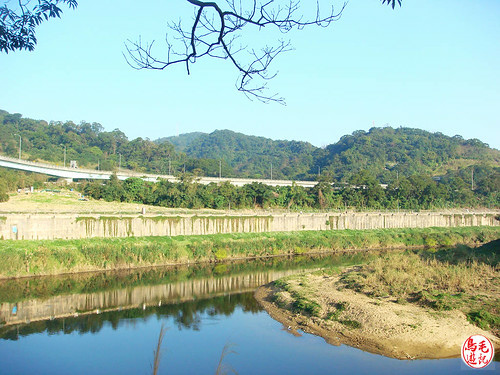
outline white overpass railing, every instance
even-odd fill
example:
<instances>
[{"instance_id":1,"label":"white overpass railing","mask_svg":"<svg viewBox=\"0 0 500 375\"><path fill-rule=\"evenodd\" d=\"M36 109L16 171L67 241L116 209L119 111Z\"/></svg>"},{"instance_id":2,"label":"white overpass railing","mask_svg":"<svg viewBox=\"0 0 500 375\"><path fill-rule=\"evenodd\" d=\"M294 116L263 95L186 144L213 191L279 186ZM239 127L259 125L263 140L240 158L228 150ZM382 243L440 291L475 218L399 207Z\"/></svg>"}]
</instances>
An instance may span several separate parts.
<instances>
[{"instance_id":1,"label":"white overpass railing","mask_svg":"<svg viewBox=\"0 0 500 375\"><path fill-rule=\"evenodd\" d=\"M0 167L8 168L44 174L51 176L68 179L80 179L103 180L109 179L113 172L109 171L99 171L81 168L71 168L58 166L50 164L34 162L4 156L0 155ZM281 180L259 179L228 178L206 177L200 177L195 180L202 184L228 182L236 186L241 186L255 182L273 186L291 186L294 181L297 186L308 187L312 187L316 185L317 181L299 181ZM158 175L119 170L116 173L118 179L123 180L132 177L140 178L146 181L156 182L160 179L164 179L172 182L179 182L179 179L171 175Z\"/></svg>"}]
</instances>

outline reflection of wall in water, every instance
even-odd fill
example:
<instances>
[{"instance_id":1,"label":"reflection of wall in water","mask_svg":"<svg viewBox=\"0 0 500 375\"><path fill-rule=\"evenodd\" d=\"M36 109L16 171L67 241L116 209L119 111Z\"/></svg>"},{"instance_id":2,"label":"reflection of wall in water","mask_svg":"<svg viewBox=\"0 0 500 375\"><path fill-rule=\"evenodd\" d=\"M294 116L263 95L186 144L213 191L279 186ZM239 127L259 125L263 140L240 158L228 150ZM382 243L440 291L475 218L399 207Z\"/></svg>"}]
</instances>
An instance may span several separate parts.
<instances>
[{"instance_id":1,"label":"reflection of wall in water","mask_svg":"<svg viewBox=\"0 0 500 375\"><path fill-rule=\"evenodd\" d=\"M126 309L141 306L183 302L199 298L204 298L248 291L252 291L259 286L285 276L297 273L296 269L295 270L277 271L259 272L250 274L215 278L191 280L168 284L152 286L144 286L87 294L80 294L57 296L46 299L34 299L16 303L6 303L0 304L0 322L4 322L8 325L57 318L82 313L111 310L121 308ZM13 310L17 310L14 315Z\"/></svg>"}]
</instances>

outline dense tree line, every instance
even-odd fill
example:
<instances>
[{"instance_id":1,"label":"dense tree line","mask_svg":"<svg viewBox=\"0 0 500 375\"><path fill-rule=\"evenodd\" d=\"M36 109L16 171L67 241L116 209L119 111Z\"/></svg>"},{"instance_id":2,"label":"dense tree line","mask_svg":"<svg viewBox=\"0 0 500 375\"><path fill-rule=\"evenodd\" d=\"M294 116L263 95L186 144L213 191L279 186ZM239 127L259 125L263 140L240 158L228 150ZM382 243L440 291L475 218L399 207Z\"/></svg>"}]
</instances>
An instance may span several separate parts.
<instances>
[{"instance_id":1,"label":"dense tree line","mask_svg":"<svg viewBox=\"0 0 500 375\"><path fill-rule=\"evenodd\" d=\"M0 202L8 201L8 193L17 190L17 189L28 188L32 186L35 188L40 188L46 180L46 176L41 175L32 173L28 173L15 171L4 168L0 168Z\"/></svg>"},{"instance_id":2,"label":"dense tree line","mask_svg":"<svg viewBox=\"0 0 500 375\"><path fill-rule=\"evenodd\" d=\"M431 176L444 175L449 171L465 169L474 164L500 166L500 151L491 148L477 139L465 140L459 136L449 137L442 134L407 128L373 128L368 131L357 131L340 139L337 143L321 148L316 147L307 142L289 141L277 141L261 137L249 136L227 130L219 130L212 133L191 133L152 141L140 138L129 140L119 128L107 133L99 123L47 122L24 118L19 114L13 114L0 110L0 153L17 157L19 150L19 137L22 138L22 158L30 160L43 160L62 165L66 148L66 160L76 160L80 166L105 170L132 169L137 171L176 175L188 172L195 175L233 177L264 178L272 178L302 180L316 180L319 175L327 174L334 177L335 181L346 183L361 170L369 170L381 183L388 184L395 181L401 176L424 174Z\"/></svg>"},{"instance_id":3,"label":"dense tree line","mask_svg":"<svg viewBox=\"0 0 500 375\"><path fill-rule=\"evenodd\" d=\"M352 177L348 184L333 183L331 179L324 177L313 188L305 188L296 185L275 187L255 182L239 188L227 182L217 184L213 183L205 185L199 183L191 176L184 175L180 182L176 183L162 180L156 183L146 182L138 178L130 178L122 182L114 175L104 184L98 181L90 182L82 186L82 192L94 198L109 201L135 202L166 207L226 209L260 208L303 209L407 209L411 210L468 207L500 207L500 168L475 167L475 181L474 190L467 180L469 176L458 173L450 174L438 181L424 175L415 175L400 178L384 187L377 180L373 174L366 170L362 170Z\"/></svg>"},{"instance_id":4,"label":"dense tree line","mask_svg":"<svg viewBox=\"0 0 500 375\"><path fill-rule=\"evenodd\" d=\"M70 121L64 122L50 122L35 120L24 118L19 114L11 114L0 110L0 153L15 157L19 156L19 142L21 137L22 158L33 161L40 160L51 162L60 165L64 163L64 154L66 154L67 166L70 160L76 160L78 165L97 169L108 170L118 169L121 163L121 167L142 171L148 171L160 173L168 173L169 161L178 166L180 162L180 156L175 153L172 145L168 143L159 144L146 139L139 138L129 141L125 134L118 129L106 133L100 124L83 122L77 125Z\"/></svg>"}]
</instances>

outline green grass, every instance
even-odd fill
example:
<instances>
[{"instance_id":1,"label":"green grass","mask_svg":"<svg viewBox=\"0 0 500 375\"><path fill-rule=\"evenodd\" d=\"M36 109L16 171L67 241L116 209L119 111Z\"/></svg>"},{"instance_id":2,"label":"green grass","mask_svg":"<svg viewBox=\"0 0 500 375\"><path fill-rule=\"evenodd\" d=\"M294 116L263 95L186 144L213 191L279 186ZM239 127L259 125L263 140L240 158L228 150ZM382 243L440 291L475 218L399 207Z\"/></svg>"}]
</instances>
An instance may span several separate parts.
<instances>
[{"instance_id":1,"label":"green grass","mask_svg":"<svg viewBox=\"0 0 500 375\"><path fill-rule=\"evenodd\" d=\"M475 244L500 238L500 227L462 227L458 228L390 229L368 230L317 231L223 234L200 236L105 238L92 239L39 241L23 240L0 240L0 278L43 275L137 267L198 262L213 262L238 258L266 257L276 255L304 254L324 251L329 252L356 249L367 249L413 247L424 247L432 239L438 244L454 245L460 243Z\"/></svg>"},{"instance_id":2,"label":"green grass","mask_svg":"<svg viewBox=\"0 0 500 375\"><path fill-rule=\"evenodd\" d=\"M274 285L282 290L273 295L274 301L279 307L290 310L295 313L303 314L308 316L321 317L325 320L330 320L338 322L347 327L353 329L361 328L361 323L357 321L348 319L341 319L341 315L345 312L348 306L347 302L342 302L336 303L332 310L325 314L322 311L322 307L315 299L313 290L307 281L307 275L296 275L284 278L275 281Z\"/></svg>"},{"instance_id":3,"label":"green grass","mask_svg":"<svg viewBox=\"0 0 500 375\"><path fill-rule=\"evenodd\" d=\"M277 287L287 292L291 299L291 310L296 313L304 314L310 316L319 316L321 311L321 306L310 297L311 292L307 285L305 285L305 280L300 276L297 277L301 280L299 288L289 283L290 277L281 279L274 282ZM275 301L280 307L284 307L284 301L283 294L275 294ZM298 279L294 275L293 279Z\"/></svg>"},{"instance_id":4,"label":"green grass","mask_svg":"<svg viewBox=\"0 0 500 375\"><path fill-rule=\"evenodd\" d=\"M353 270L344 272L340 278L343 286L374 297L389 297L399 303L411 303L437 311L461 310L471 322L484 329L491 330L497 335L500 331L500 277L499 273L500 255L500 241L496 240L477 248L472 248L461 245L452 249L409 251L398 253L389 253L373 260Z\"/></svg>"},{"instance_id":5,"label":"green grass","mask_svg":"<svg viewBox=\"0 0 500 375\"><path fill-rule=\"evenodd\" d=\"M389 298L396 303L413 304L426 308L434 314L442 314L443 311L456 310L462 311L470 322L485 330L490 330L496 335L500 335L500 246L500 239L494 239L479 247L469 247L462 244L449 249L409 249L397 252L386 252L365 262L361 262L354 268L346 269L337 264L319 272L326 275L339 274L340 280L337 286L341 288L350 288L367 296ZM314 287L308 284L308 274L280 279L273 283L282 290L274 294L274 301L279 307L308 315L321 316L321 307L314 299L315 294ZM346 319L347 303L339 302L327 307L322 319L336 321L351 329L361 328L361 324L356 320ZM459 238L464 242L470 241L465 232L451 230L448 238L453 241ZM487 232L470 232L472 239L484 241L491 238ZM432 238L429 232L417 233L421 238ZM400 230L398 234L405 242L407 230ZM437 231L439 238L443 239L443 231Z\"/></svg>"},{"instance_id":6,"label":"green grass","mask_svg":"<svg viewBox=\"0 0 500 375\"><path fill-rule=\"evenodd\" d=\"M356 329L361 327L361 323L355 320L345 319L341 319L340 317L346 310L348 306L348 302L339 302L334 305L334 306L332 311L328 312L324 318L324 320L330 320L338 322L344 325L349 328L353 328Z\"/></svg>"},{"instance_id":7,"label":"green grass","mask_svg":"<svg viewBox=\"0 0 500 375\"><path fill-rule=\"evenodd\" d=\"M483 308L478 310L472 310L467 313L467 317L469 321L484 330L496 329L498 332L500 325L500 315L490 313Z\"/></svg>"},{"instance_id":8,"label":"green grass","mask_svg":"<svg viewBox=\"0 0 500 375\"><path fill-rule=\"evenodd\" d=\"M334 307L334 310L331 311L326 315L325 320L329 320L338 321L339 319L340 314L342 314L346 309L348 305L347 303L343 302L338 302L340 303L336 303Z\"/></svg>"},{"instance_id":9,"label":"green grass","mask_svg":"<svg viewBox=\"0 0 500 375\"><path fill-rule=\"evenodd\" d=\"M350 328L361 328L361 323L355 320L339 320L340 323Z\"/></svg>"}]
</instances>

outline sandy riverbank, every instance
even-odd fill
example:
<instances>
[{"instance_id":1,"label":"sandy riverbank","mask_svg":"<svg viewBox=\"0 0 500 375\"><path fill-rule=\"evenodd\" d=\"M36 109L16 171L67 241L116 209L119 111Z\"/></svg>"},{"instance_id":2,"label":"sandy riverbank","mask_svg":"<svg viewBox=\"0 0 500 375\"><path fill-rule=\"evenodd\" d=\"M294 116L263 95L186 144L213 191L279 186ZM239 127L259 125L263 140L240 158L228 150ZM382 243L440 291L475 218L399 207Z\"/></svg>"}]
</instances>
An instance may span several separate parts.
<instances>
[{"instance_id":1,"label":"sandy riverbank","mask_svg":"<svg viewBox=\"0 0 500 375\"><path fill-rule=\"evenodd\" d=\"M461 311L436 311L409 304L399 304L389 298L372 298L348 289L338 289L339 275L330 276L314 274L309 274L289 280L295 291L304 292L319 304L321 310L318 316L309 316L292 312L292 297L288 292L279 288L273 283L269 284L258 289L255 295L258 301L274 319L280 322L292 333L297 334L299 330L321 336L329 343L335 345L345 344L370 352L400 359L430 359L459 357L461 346L465 339L474 334L482 334L494 342L496 350L500 350L500 338L469 323ZM274 302L279 293L280 306ZM342 306L342 311L338 312L338 306ZM331 316L337 311L335 319Z\"/></svg>"}]
</instances>

